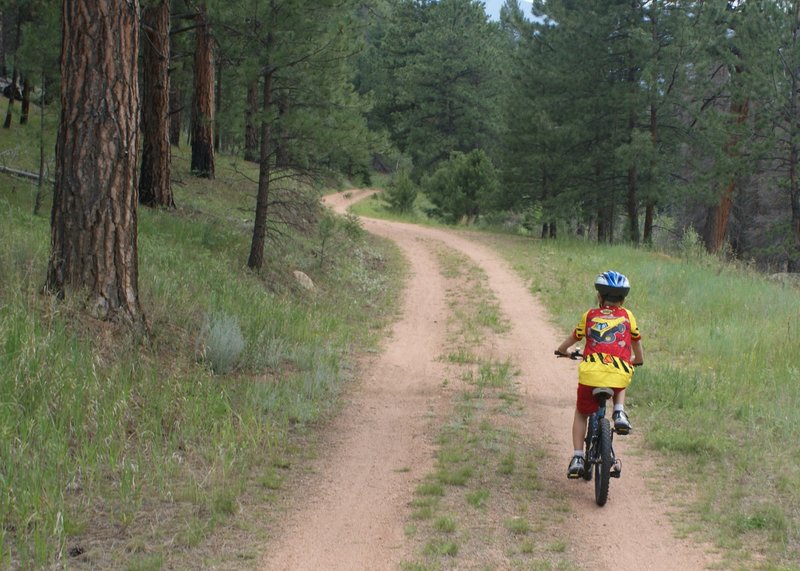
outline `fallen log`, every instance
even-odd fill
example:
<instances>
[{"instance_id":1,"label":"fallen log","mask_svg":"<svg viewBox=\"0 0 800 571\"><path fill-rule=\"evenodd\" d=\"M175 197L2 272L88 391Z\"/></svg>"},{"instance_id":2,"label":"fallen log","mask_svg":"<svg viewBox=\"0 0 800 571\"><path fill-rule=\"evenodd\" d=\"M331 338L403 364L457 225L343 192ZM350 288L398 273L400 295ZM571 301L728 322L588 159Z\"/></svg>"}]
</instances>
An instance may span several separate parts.
<instances>
[{"instance_id":1,"label":"fallen log","mask_svg":"<svg viewBox=\"0 0 800 571\"><path fill-rule=\"evenodd\" d=\"M39 182L39 176L38 174L11 168L0 165L0 173L5 173L14 176L31 180L35 182Z\"/></svg>"}]
</instances>

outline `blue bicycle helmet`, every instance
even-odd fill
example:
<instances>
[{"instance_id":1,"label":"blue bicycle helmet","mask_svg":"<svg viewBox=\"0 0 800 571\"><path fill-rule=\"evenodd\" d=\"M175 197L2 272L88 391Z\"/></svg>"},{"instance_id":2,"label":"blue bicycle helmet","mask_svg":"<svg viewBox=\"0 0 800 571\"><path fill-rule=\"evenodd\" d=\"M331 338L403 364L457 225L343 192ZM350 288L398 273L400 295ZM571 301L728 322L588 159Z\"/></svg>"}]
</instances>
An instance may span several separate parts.
<instances>
[{"instance_id":1,"label":"blue bicycle helmet","mask_svg":"<svg viewBox=\"0 0 800 571\"><path fill-rule=\"evenodd\" d=\"M602 297L611 301L622 301L628 294L630 290L630 283L626 276L615 271L607 271L597 276L595 280L595 289L599 292Z\"/></svg>"}]
</instances>

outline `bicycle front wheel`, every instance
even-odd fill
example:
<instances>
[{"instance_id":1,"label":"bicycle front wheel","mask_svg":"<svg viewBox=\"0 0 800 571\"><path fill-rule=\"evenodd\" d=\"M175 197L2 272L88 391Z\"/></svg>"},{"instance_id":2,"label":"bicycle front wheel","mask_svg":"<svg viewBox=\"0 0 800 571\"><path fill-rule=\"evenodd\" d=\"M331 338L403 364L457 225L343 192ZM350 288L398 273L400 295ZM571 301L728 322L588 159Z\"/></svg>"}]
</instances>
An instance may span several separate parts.
<instances>
[{"instance_id":1,"label":"bicycle front wheel","mask_svg":"<svg viewBox=\"0 0 800 571\"><path fill-rule=\"evenodd\" d=\"M598 424L598 438L596 454L596 463L594 464L595 488L595 497L597 505L602 507L606 504L608 497L610 474L613 463L612 446L612 432L609 420L605 418L601 418Z\"/></svg>"}]
</instances>

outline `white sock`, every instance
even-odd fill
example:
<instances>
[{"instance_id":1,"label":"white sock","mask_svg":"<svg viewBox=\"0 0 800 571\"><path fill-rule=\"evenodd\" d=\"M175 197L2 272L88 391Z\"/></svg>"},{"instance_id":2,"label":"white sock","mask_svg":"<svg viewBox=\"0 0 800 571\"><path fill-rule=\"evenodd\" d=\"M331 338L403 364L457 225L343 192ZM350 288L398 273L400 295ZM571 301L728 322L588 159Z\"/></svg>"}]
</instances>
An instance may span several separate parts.
<instances>
[{"instance_id":1,"label":"white sock","mask_svg":"<svg viewBox=\"0 0 800 571\"><path fill-rule=\"evenodd\" d=\"M615 413L616 412L619 412L624 411L624 405L622 404L615 404L613 409Z\"/></svg>"},{"instance_id":2,"label":"white sock","mask_svg":"<svg viewBox=\"0 0 800 571\"><path fill-rule=\"evenodd\" d=\"M574 450L574 456L578 456L582 457L583 455L583 450Z\"/></svg>"}]
</instances>

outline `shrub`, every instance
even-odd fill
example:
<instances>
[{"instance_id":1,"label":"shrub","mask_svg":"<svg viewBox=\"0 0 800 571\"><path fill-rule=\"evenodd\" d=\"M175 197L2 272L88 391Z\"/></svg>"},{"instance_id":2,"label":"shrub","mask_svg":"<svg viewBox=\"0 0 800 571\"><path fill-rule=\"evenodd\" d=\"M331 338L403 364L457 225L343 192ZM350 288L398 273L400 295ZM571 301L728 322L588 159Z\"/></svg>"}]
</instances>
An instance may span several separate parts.
<instances>
[{"instance_id":1,"label":"shrub","mask_svg":"<svg viewBox=\"0 0 800 571\"><path fill-rule=\"evenodd\" d=\"M495 167L483 150L474 150L467 154L457 152L424 183L426 193L436 208L430 213L450 223L456 223L460 221L473 222L482 211L487 210L496 196L499 184Z\"/></svg>"},{"instance_id":2,"label":"shrub","mask_svg":"<svg viewBox=\"0 0 800 571\"><path fill-rule=\"evenodd\" d=\"M217 374L224 374L236 366L245 347L245 341L238 322L236 318L226 314L217 314L207 316L197 342L199 356L201 360L209 364L212 371Z\"/></svg>"},{"instance_id":3,"label":"shrub","mask_svg":"<svg viewBox=\"0 0 800 571\"><path fill-rule=\"evenodd\" d=\"M383 196L390 210L400 213L407 213L412 211L418 194L418 187L411 179L407 169L401 169L397 174L396 178L389 184Z\"/></svg>"}]
</instances>

